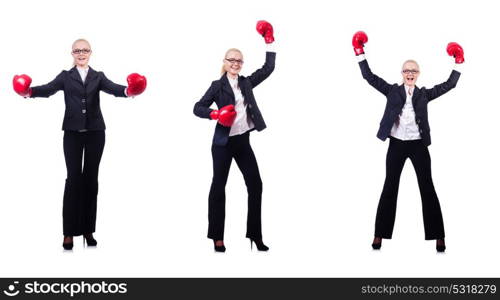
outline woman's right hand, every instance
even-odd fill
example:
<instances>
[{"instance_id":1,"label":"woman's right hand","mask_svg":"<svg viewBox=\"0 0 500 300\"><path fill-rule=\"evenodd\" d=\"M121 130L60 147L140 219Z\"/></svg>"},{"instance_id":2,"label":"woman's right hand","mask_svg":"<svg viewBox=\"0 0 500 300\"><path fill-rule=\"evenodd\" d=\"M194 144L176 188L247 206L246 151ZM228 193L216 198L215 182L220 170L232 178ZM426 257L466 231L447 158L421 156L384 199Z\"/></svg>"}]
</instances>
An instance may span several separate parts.
<instances>
[{"instance_id":1,"label":"woman's right hand","mask_svg":"<svg viewBox=\"0 0 500 300\"><path fill-rule=\"evenodd\" d=\"M230 104L232 105L229 105L225 106L218 110L213 110L210 114L211 119L216 120L222 125L226 127L231 127L236 117L236 113L234 105Z\"/></svg>"},{"instance_id":2,"label":"woman's right hand","mask_svg":"<svg viewBox=\"0 0 500 300\"><path fill-rule=\"evenodd\" d=\"M21 75L15 75L13 79L13 88L16 93L23 97L29 97L32 95L32 91L30 87L32 80L28 75L23 74Z\"/></svg>"}]
</instances>

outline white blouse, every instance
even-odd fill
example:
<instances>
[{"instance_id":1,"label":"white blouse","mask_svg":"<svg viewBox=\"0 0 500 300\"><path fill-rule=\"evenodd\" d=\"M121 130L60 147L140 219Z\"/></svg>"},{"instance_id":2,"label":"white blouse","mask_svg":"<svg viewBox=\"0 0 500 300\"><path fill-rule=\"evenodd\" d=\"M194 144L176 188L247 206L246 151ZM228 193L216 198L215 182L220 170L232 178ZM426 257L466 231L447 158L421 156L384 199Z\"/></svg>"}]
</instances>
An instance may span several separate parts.
<instances>
[{"instance_id":1,"label":"white blouse","mask_svg":"<svg viewBox=\"0 0 500 300\"><path fill-rule=\"evenodd\" d=\"M412 104L412 100L413 92L414 88L404 85L406 94L406 101L403 108L401 113L391 129L390 135L401 140L417 140L421 138L418 125L416 123L416 118L414 109Z\"/></svg>"},{"instance_id":2,"label":"white blouse","mask_svg":"<svg viewBox=\"0 0 500 300\"><path fill-rule=\"evenodd\" d=\"M238 85L238 78L233 79L226 75L228 79L234 94L235 98L235 104L236 118L230 130L229 136L240 135L254 128L254 125L251 119L247 114L247 107L248 105L244 103L244 98Z\"/></svg>"}]
</instances>

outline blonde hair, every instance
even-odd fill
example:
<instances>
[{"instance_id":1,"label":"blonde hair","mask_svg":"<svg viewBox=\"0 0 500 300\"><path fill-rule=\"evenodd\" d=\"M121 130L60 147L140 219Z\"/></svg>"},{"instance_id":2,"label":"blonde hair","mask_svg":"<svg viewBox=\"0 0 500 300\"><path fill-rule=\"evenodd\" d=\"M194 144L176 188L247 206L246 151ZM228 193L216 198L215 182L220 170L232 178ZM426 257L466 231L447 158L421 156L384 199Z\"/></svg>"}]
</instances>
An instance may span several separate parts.
<instances>
[{"instance_id":1,"label":"blonde hair","mask_svg":"<svg viewBox=\"0 0 500 300\"><path fill-rule=\"evenodd\" d=\"M416 61L412 59L409 59L405 61L402 66L402 70L404 69L404 65L408 63L412 63L416 65L418 69L419 70L420 70L420 66L419 65Z\"/></svg>"},{"instance_id":2,"label":"blonde hair","mask_svg":"<svg viewBox=\"0 0 500 300\"><path fill-rule=\"evenodd\" d=\"M236 52L240 53L240 54L243 58L243 54L239 49L235 48L231 48L229 49L225 52L224 59L225 59L227 55L231 52ZM221 74L222 76L225 72L226 73L224 66L224 65L223 63L221 70Z\"/></svg>"},{"instance_id":3,"label":"blonde hair","mask_svg":"<svg viewBox=\"0 0 500 300\"><path fill-rule=\"evenodd\" d=\"M84 42L88 44L90 50L91 48L91 46L89 42L87 42L89 41L83 38L80 38L76 40L72 43L72 49L73 49L76 43L80 42ZM74 67L76 65L74 59L72 65Z\"/></svg>"}]
</instances>

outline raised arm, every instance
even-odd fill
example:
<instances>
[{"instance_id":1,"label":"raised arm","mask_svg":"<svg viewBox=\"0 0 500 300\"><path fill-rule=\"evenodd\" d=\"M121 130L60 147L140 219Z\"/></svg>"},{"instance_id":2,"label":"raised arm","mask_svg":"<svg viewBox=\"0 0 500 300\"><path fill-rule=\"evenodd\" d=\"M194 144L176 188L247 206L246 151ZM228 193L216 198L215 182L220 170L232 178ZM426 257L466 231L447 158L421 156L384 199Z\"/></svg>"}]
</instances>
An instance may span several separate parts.
<instances>
[{"instance_id":1,"label":"raised arm","mask_svg":"<svg viewBox=\"0 0 500 300\"><path fill-rule=\"evenodd\" d=\"M447 53L455 58L455 68L451 73L447 81L437 85L427 91L429 101L433 100L442 95L446 93L455 87L458 81L461 74L461 67L464 61L464 52L462 47L457 43L452 42L448 44L447 49Z\"/></svg>"},{"instance_id":2,"label":"raised arm","mask_svg":"<svg viewBox=\"0 0 500 300\"><path fill-rule=\"evenodd\" d=\"M359 31L354 34L352 41L352 44L360 67L363 78L372 86L380 92L385 95L387 95L392 87L392 85L388 84L385 80L372 73L364 54L364 45L368 40L367 35L363 31Z\"/></svg>"},{"instance_id":3,"label":"raised arm","mask_svg":"<svg viewBox=\"0 0 500 300\"><path fill-rule=\"evenodd\" d=\"M256 27L257 32L263 36L267 47L266 54L266 59L264 64L261 68L257 70L248 77L253 87L255 87L263 81L274 71L276 54L273 44L274 42L274 31L272 26L269 22L265 21L258 21Z\"/></svg>"}]
</instances>

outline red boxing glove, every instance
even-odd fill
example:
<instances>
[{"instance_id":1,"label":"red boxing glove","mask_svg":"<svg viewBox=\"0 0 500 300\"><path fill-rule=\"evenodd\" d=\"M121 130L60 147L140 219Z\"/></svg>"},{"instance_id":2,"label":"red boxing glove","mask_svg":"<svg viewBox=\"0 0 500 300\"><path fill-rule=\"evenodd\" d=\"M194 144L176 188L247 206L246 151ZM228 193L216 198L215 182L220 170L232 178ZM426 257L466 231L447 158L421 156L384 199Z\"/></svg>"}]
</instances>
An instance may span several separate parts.
<instances>
[{"instance_id":1,"label":"red boxing glove","mask_svg":"<svg viewBox=\"0 0 500 300\"><path fill-rule=\"evenodd\" d=\"M256 27L257 32L263 36L265 40L266 43L269 44L274 42L273 29L272 25L268 22L263 20L259 21L258 20Z\"/></svg>"},{"instance_id":2,"label":"red boxing glove","mask_svg":"<svg viewBox=\"0 0 500 300\"><path fill-rule=\"evenodd\" d=\"M455 59L455 63L460 64L464 62L464 53L463 49L459 44L454 42L450 42L447 46L447 51L448 55L453 56Z\"/></svg>"},{"instance_id":3,"label":"red boxing glove","mask_svg":"<svg viewBox=\"0 0 500 300\"><path fill-rule=\"evenodd\" d=\"M354 51L356 55L364 54L364 48L363 50L364 45L368 40L368 38L365 32L361 31L357 31L353 36L352 41L352 46L354 47Z\"/></svg>"},{"instance_id":4,"label":"red boxing glove","mask_svg":"<svg viewBox=\"0 0 500 300\"><path fill-rule=\"evenodd\" d=\"M236 113L234 105L227 105L218 110L213 110L210 114L211 119L216 120L222 125L226 127L231 127L236 117Z\"/></svg>"},{"instance_id":5,"label":"red boxing glove","mask_svg":"<svg viewBox=\"0 0 500 300\"><path fill-rule=\"evenodd\" d=\"M146 77L138 74L139 73L132 73L127 77L127 81L128 85L127 90L126 89L127 96L131 97L136 96L142 93L146 89L147 83Z\"/></svg>"},{"instance_id":6,"label":"red boxing glove","mask_svg":"<svg viewBox=\"0 0 500 300\"><path fill-rule=\"evenodd\" d=\"M23 97L29 97L32 95L32 91L30 87L32 80L28 75L23 74L21 75L15 75L13 79L13 88L16 93Z\"/></svg>"}]
</instances>

